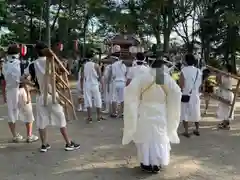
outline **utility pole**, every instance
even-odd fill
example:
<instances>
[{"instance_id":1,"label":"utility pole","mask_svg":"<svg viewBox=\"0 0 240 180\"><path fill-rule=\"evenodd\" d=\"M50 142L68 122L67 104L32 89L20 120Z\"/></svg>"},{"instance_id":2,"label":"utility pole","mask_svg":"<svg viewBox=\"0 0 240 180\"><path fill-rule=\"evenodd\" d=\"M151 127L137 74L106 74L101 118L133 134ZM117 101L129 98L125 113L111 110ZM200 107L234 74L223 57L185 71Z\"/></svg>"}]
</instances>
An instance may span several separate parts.
<instances>
[{"instance_id":1,"label":"utility pole","mask_svg":"<svg viewBox=\"0 0 240 180\"><path fill-rule=\"evenodd\" d=\"M51 47L51 34L50 19L50 12L51 0L47 0L46 7L47 18L46 27L46 37L47 37L46 41L49 48Z\"/></svg>"}]
</instances>

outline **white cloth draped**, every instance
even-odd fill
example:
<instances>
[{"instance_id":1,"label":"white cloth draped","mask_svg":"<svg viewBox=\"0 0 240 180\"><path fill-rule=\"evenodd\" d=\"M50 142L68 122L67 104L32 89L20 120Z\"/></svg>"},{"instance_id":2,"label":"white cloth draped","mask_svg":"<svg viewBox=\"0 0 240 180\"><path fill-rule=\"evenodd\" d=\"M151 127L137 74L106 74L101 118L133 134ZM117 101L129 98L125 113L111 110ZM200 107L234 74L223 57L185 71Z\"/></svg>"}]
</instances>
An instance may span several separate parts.
<instances>
[{"instance_id":1,"label":"white cloth draped","mask_svg":"<svg viewBox=\"0 0 240 180\"><path fill-rule=\"evenodd\" d=\"M133 141L136 143L138 150L143 155L139 157L139 160L146 159L142 162L145 165L152 164L157 165L166 165L169 163L169 159L170 143L180 143L177 133L177 130L180 119L181 90L173 79L166 72L164 75L164 85L157 85L155 82L155 75L150 73L150 71L147 71L139 76L135 77L129 85L125 88L124 111L124 129L122 142L124 145ZM159 159L157 164L153 160Z\"/></svg>"}]
</instances>

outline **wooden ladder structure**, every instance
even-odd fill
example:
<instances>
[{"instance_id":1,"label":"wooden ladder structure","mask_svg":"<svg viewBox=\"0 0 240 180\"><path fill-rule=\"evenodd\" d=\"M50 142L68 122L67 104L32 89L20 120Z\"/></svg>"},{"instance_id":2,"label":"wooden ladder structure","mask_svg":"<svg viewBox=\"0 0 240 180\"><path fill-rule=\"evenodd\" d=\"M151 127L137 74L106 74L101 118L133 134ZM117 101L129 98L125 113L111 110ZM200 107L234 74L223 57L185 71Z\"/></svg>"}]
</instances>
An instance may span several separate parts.
<instances>
[{"instance_id":1,"label":"wooden ladder structure","mask_svg":"<svg viewBox=\"0 0 240 180\"><path fill-rule=\"evenodd\" d=\"M47 48L43 50L44 55L47 57L45 73L44 90L44 106L47 106L48 102L48 94L52 94L52 103L54 104L58 103L64 107L66 118L68 122L71 118L76 120L78 119L76 113L70 88L70 86L68 78L69 73L62 63L56 55L51 49Z\"/></svg>"},{"instance_id":2,"label":"wooden ladder structure","mask_svg":"<svg viewBox=\"0 0 240 180\"><path fill-rule=\"evenodd\" d=\"M232 117L233 112L236 100L237 100L238 93L240 85L240 77L236 75L231 74L218 69L211 66L206 65L208 66L207 67L212 73L217 74L225 75L226 76L231 77L231 78L236 80L237 82L236 88L234 89L223 89L225 90L233 92L234 96L232 102L221 97L216 94L210 94L210 97L227 105L231 107L230 108L229 117ZM219 84L215 84L214 85L219 87L217 88L222 88L224 87L217 85Z\"/></svg>"}]
</instances>

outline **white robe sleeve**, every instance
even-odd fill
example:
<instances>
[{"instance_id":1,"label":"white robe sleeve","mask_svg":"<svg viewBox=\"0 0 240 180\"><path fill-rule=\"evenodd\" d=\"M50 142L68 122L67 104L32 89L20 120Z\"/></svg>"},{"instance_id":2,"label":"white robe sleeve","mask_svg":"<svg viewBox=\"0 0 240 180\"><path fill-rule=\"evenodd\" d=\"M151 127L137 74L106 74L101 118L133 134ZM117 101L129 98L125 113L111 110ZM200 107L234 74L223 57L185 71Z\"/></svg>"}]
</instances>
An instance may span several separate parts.
<instances>
[{"instance_id":1,"label":"white robe sleeve","mask_svg":"<svg viewBox=\"0 0 240 180\"><path fill-rule=\"evenodd\" d=\"M134 78L130 84L126 87L125 86L124 99L124 126L122 144L124 145L129 144L133 139L133 137L136 131L138 118L138 111L140 100L141 86L140 88L141 82L140 84L141 79L139 78Z\"/></svg>"},{"instance_id":2,"label":"white robe sleeve","mask_svg":"<svg viewBox=\"0 0 240 180\"><path fill-rule=\"evenodd\" d=\"M165 84L167 87L167 126L168 136L171 143L175 143L176 144L180 143L180 141L177 132L178 127L180 122L181 106L181 97L182 95L180 87L177 84L168 73L165 76Z\"/></svg>"}]
</instances>

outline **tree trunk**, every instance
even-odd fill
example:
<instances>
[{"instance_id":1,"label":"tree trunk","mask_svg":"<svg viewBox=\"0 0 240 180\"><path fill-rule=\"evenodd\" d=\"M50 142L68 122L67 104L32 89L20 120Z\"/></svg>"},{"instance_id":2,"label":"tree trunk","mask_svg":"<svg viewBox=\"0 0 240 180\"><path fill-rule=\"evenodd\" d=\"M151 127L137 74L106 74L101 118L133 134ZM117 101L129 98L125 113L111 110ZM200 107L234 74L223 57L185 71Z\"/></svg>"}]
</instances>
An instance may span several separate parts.
<instances>
[{"instance_id":1,"label":"tree trunk","mask_svg":"<svg viewBox=\"0 0 240 180\"><path fill-rule=\"evenodd\" d=\"M166 54L169 50L169 46L170 36L172 30L173 24L173 12L174 4L173 0L170 0L167 8L167 14L163 16L164 20L164 28L163 33L164 31L164 45L163 50Z\"/></svg>"}]
</instances>

